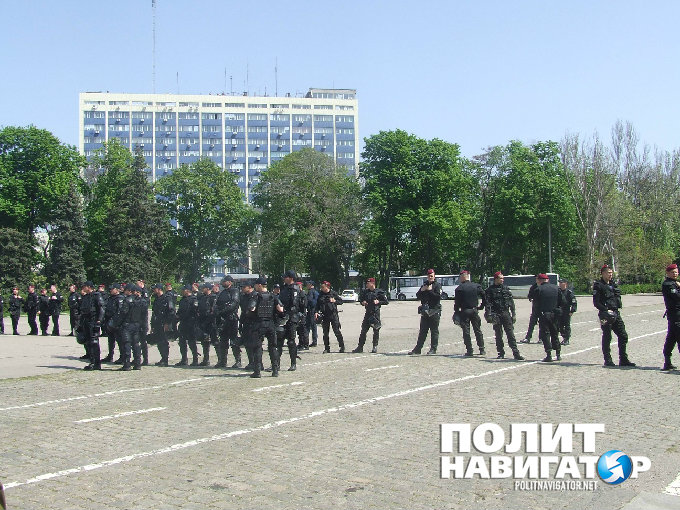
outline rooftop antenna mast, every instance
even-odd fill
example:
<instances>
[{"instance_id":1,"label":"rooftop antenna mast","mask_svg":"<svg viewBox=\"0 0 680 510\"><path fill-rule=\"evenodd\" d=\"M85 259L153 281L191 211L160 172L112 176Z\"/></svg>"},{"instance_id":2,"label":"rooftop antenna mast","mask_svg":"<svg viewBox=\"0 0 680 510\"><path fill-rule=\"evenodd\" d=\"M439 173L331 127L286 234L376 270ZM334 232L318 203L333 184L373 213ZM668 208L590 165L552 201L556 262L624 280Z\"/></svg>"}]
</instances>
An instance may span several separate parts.
<instances>
[{"instance_id":1,"label":"rooftop antenna mast","mask_svg":"<svg viewBox=\"0 0 680 510\"><path fill-rule=\"evenodd\" d=\"M275 64L275 96L278 96L278 57L276 57Z\"/></svg>"},{"instance_id":2,"label":"rooftop antenna mast","mask_svg":"<svg viewBox=\"0 0 680 510\"><path fill-rule=\"evenodd\" d=\"M153 39L152 56L152 91L154 95L156 91L156 65L155 61L156 57L156 0L152 0L152 35Z\"/></svg>"}]
</instances>

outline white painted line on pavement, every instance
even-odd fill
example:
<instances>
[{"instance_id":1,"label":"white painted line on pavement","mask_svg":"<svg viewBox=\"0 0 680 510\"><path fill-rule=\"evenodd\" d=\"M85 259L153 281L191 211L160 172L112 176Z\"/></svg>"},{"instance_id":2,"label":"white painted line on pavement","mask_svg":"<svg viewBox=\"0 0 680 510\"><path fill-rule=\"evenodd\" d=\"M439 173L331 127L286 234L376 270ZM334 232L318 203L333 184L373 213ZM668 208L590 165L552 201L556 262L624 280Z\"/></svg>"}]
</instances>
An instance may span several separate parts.
<instances>
[{"instance_id":1,"label":"white painted line on pavement","mask_svg":"<svg viewBox=\"0 0 680 510\"><path fill-rule=\"evenodd\" d=\"M268 430L295 423L345 411L376 403L433 389L449 386L453 384L520 369L541 363L540 361L512 363L505 367L488 371L408 389L393 393L370 398L334 407L324 409L251 428L237 430L192 440L149 451L132 454L122 457L45 474L39 475L21 482L12 482L5 485L6 490L43 481L94 470L125 463L142 458L146 458L194 447L202 444L229 439L233 437ZM600 344L564 355L563 357L573 356L581 353L600 348ZM660 334L666 333L666 329L658 332L650 333L629 339L629 341Z\"/></svg>"},{"instance_id":2,"label":"white painted line on pavement","mask_svg":"<svg viewBox=\"0 0 680 510\"><path fill-rule=\"evenodd\" d=\"M597 327L599 328L594 328L589 330L589 332L593 332L600 331L601 328Z\"/></svg>"},{"instance_id":3,"label":"white painted line on pavement","mask_svg":"<svg viewBox=\"0 0 680 510\"><path fill-rule=\"evenodd\" d=\"M372 371L383 370L400 367L400 365L393 365L389 366L385 366L383 367L371 368L365 369L365 371Z\"/></svg>"},{"instance_id":4,"label":"white painted line on pavement","mask_svg":"<svg viewBox=\"0 0 680 510\"><path fill-rule=\"evenodd\" d=\"M133 415L143 414L168 409L165 407L159 407L157 408L152 408L134 411L124 412L112 415L108 415L94 418L84 419L73 422L77 424L87 423L112 419Z\"/></svg>"},{"instance_id":5,"label":"white painted line on pavement","mask_svg":"<svg viewBox=\"0 0 680 510\"><path fill-rule=\"evenodd\" d=\"M305 383L301 381L297 381L295 382L275 385L258 388L252 390L253 392L257 392L278 388L292 386L302 385Z\"/></svg>"},{"instance_id":6,"label":"white painted line on pavement","mask_svg":"<svg viewBox=\"0 0 680 510\"><path fill-rule=\"evenodd\" d=\"M678 475L674 481L665 488L663 492L674 496L680 496L680 474L678 474Z\"/></svg>"}]
</instances>

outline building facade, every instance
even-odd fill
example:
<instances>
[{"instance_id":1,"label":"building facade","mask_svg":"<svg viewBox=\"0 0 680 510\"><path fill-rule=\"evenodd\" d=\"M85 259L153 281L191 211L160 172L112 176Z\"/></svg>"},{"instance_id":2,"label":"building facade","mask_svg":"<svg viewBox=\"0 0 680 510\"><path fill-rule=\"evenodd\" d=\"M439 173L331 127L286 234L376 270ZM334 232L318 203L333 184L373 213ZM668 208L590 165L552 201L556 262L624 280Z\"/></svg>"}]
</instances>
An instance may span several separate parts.
<instances>
[{"instance_id":1,"label":"building facade","mask_svg":"<svg viewBox=\"0 0 680 510\"><path fill-rule=\"evenodd\" d=\"M88 92L79 94L79 149L89 160L104 142L116 138L130 150L141 149L148 165L151 181L167 175L183 164L189 164L203 157L208 157L225 170L234 174L247 201L261 174L270 165L292 152L308 147L327 154L351 174L358 175L358 103L354 89L312 89L302 97L211 95L132 94Z\"/></svg>"}]
</instances>

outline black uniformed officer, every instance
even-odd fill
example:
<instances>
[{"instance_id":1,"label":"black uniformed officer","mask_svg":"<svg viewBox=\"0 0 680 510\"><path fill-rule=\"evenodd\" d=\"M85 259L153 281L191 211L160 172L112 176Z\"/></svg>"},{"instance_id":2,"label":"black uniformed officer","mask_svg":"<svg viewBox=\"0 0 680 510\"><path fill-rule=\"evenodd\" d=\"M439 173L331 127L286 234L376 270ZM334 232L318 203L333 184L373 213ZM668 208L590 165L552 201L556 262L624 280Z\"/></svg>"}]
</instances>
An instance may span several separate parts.
<instances>
[{"instance_id":1,"label":"black uniformed officer","mask_svg":"<svg viewBox=\"0 0 680 510\"><path fill-rule=\"evenodd\" d=\"M296 370L297 352L296 338L297 325L299 321L298 309L299 303L299 291L294 282L297 274L292 270L287 270L283 277L284 283L279 298L284 308L288 320L284 327L284 334L283 338L287 343L291 364L288 370L292 371Z\"/></svg>"},{"instance_id":2,"label":"black uniformed officer","mask_svg":"<svg viewBox=\"0 0 680 510\"><path fill-rule=\"evenodd\" d=\"M431 337L431 344L428 354L435 354L438 346L439 328L439 324L441 316L441 285L436 281L436 277L434 269L428 269L427 274L427 279L415 295L421 302L419 309L420 316L421 314L419 333L416 345L409 353L409 355L421 354L428 332L429 330Z\"/></svg>"},{"instance_id":3,"label":"black uniformed officer","mask_svg":"<svg viewBox=\"0 0 680 510\"><path fill-rule=\"evenodd\" d=\"M233 284L233 277L227 274L221 281L222 289L217 296L215 302L215 313L219 338L217 349L218 362L215 366L218 368L223 368L227 366L228 350L231 347L235 362L232 368L241 368L242 366L240 342L238 337L239 323L239 318L238 313L241 297L239 291Z\"/></svg>"},{"instance_id":4,"label":"black uniformed officer","mask_svg":"<svg viewBox=\"0 0 680 510\"><path fill-rule=\"evenodd\" d=\"M200 334L200 340L202 348L203 358L199 366L210 366L210 336L213 325L215 319L213 306L213 300L211 294L212 284L206 283L201 286L201 291L197 298L198 304L198 319L197 330Z\"/></svg>"},{"instance_id":5,"label":"black uniformed officer","mask_svg":"<svg viewBox=\"0 0 680 510\"><path fill-rule=\"evenodd\" d=\"M472 356L473 354L470 331L470 325L472 325L480 355L485 355L485 347L483 334L481 328L481 320L479 316L478 310L483 310L486 304L486 300L484 292L480 284L470 282L470 273L466 270L462 270L459 275L459 285L456 287L454 295L454 323L455 321L455 315L458 314L460 326L462 328L464 344L466 348L465 356Z\"/></svg>"},{"instance_id":6,"label":"black uniformed officer","mask_svg":"<svg viewBox=\"0 0 680 510\"><path fill-rule=\"evenodd\" d=\"M177 293L173 289L173 285L169 282L165 284L165 294L168 299L172 301L173 310L177 311L178 299ZM168 337L175 339L177 338L177 318L175 317L171 328L168 332Z\"/></svg>"},{"instance_id":7,"label":"black uniformed officer","mask_svg":"<svg viewBox=\"0 0 680 510\"><path fill-rule=\"evenodd\" d=\"M246 281L242 285L239 300L240 311L239 328L239 337L238 344L244 346L248 360L248 364L244 368L251 371L254 367L253 363L253 352L249 341L253 332L255 320L254 315L251 311L251 304L254 292L252 284Z\"/></svg>"},{"instance_id":8,"label":"black uniformed officer","mask_svg":"<svg viewBox=\"0 0 680 510\"><path fill-rule=\"evenodd\" d=\"M562 336L563 339L560 345L569 345L571 333L571 320L572 316L577 310L577 301L574 292L568 287L569 283L567 279L560 279L559 284L560 291L562 295L561 313L559 317L559 332Z\"/></svg>"},{"instance_id":9,"label":"black uniformed officer","mask_svg":"<svg viewBox=\"0 0 680 510\"><path fill-rule=\"evenodd\" d=\"M531 296L536 305L539 316L539 337L543 344L547 356L541 361L546 362L553 362L552 350L556 350L556 361L560 360L560 348L558 327L562 304L562 294L557 286L549 282L548 274L539 274L537 278L540 284L533 290Z\"/></svg>"},{"instance_id":10,"label":"black uniformed officer","mask_svg":"<svg viewBox=\"0 0 680 510\"><path fill-rule=\"evenodd\" d=\"M613 280L613 270L605 264L601 269L601 279L593 283L593 302L598 311L602 332L602 349L605 367L615 366L611 356L611 347L612 331L618 336L619 365L632 367L636 365L628 359L626 351L628 336L622 319L619 310L622 306L621 295L617 285Z\"/></svg>"},{"instance_id":11,"label":"black uniformed officer","mask_svg":"<svg viewBox=\"0 0 680 510\"><path fill-rule=\"evenodd\" d=\"M114 358L116 342L118 345L121 365L124 362L122 321L118 316L120 313L124 297L121 293L121 288L120 284L115 283L111 285L110 294L105 306L105 316L106 330L108 338L108 353L106 357L102 359L102 362L113 362Z\"/></svg>"},{"instance_id":12,"label":"black uniformed officer","mask_svg":"<svg viewBox=\"0 0 680 510\"><path fill-rule=\"evenodd\" d=\"M106 285L102 283L98 285L96 292L100 293L105 309L108 302L109 295L106 291ZM107 326L107 322L103 320L101 330L101 336L108 336ZM122 364L122 359L121 362Z\"/></svg>"},{"instance_id":13,"label":"black uniformed officer","mask_svg":"<svg viewBox=\"0 0 680 510\"><path fill-rule=\"evenodd\" d=\"M493 324L496 345L498 354L497 358L502 359L505 357L505 350L503 340L503 330L507 337L507 343L513 353L514 360L522 360L524 359L519 352L514 334L514 324L516 321L516 313L514 301L511 291L504 283L504 276L501 271L497 271L494 275L494 283L485 290L486 305L485 318Z\"/></svg>"},{"instance_id":14,"label":"black uniformed officer","mask_svg":"<svg viewBox=\"0 0 680 510\"><path fill-rule=\"evenodd\" d=\"M296 285L298 289L298 293L297 297L298 301L297 306L298 312L298 321L296 330L298 337L298 350L309 350L309 338L307 334L306 323L306 315L307 298L303 288L303 284L302 281L297 281Z\"/></svg>"},{"instance_id":15,"label":"black uniformed officer","mask_svg":"<svg viewBox=\"0 0 680 510\"><path fill-rule=\"evenodd\" d=\"M38 297L38 317L42 336L48 336L48 331L50 315L48 310L49 308L49 298L46 288L41 288L40 293Z\"/></svg>"},{"instance_id":16,"label":"black uniformed officer","mask_svg":"<svg viewBox=\"0 0 680 510\"><path fill-rule=\"evenodd\" d=\"M149 315L150 297L149 292L145 285L145 281L142 279L138 279L136 285L139 290L140 298L142 299L142 303L140 303L142 316L140 324L140 330L139 339L142 358L142 366L145 366L149 364L148 359L148 351L147 336L149 329Z\"/></svg>"},{"instance_id":17,"label":"black uniformed officer","mask_svg":"<svg viewBox=\"0 0 680 510\"><path fill-rule=\"evenodd\" d=\"M139 342L141 311L139 304L139 298L136 294L137 286L133 284L126 284L123 297L120 305L120 309L115 315L110 323L115 329L120 332L122 340L121 358L123 366L119 369L123 371L128 371L133 368L130 363L131 353L134 355L133 361L135 370L141 369L141 354ZM117 301L117 295L111 297ZM107 302L107 309L110 306Z\"/></svg>"},{"instance_id":18,"label":"black uniformed officer","mask_svg":"<svg viewBox=\"0 0 680 510\"><path fill-rule=\"evenodd\" d=\"M153 286L153 292L155 296L153 304L151 322L151 330L156 342L161 359L154 365L168 367L169 350L168 333L174 325L176 316L173 299L163 292L163 287L160 283Z\"/></svg>"},{"instance_id":19,"label":"black uniformed officer","mask_svg":"<svg viewBox=\"0 0 680 510\"><path fill-rule=\"evenodd\" d=\"M9 300L9 312L12 324L13 335L20 335L17 329L21 312L24 302L24 298L19 295L19 291L18 287L12 287L12 294Z\"/></svg>"},{"instance_id":20,"label":"black uniformed officer","mask_svg":"<svg viewBox=\"0 0 680 510\"><path fill-rule=\"evenodd\" d=\"M4 300L1 294L0 296L0 334L4 334L5 333L4 326Z\"/></svg>"},{"instance_id":21,"label":"black uniformed officer","mask_svg":"<svg viewBox=\"0 0 680 510\"><path fill-rule=\"evenodd\" d=\"M70 324L71 330L68 336L74 336L74 331L77 323L79 310L79 305L81 298L81 294L77 290L76 284L71 284L69 288L70 295L69 293L68 301Z\"/></svg>"},{"instance_id":22,"label":"black uniformed officer","mask_svg":"<svg viewBox=\"0 0 680 510\"><path fill-rule=\"evenodd\" d=\"M263 353L262 344L265 337L267 338L269 355L271 364L273 377L279 377L280 362L276 342L277 342L274 321L275 315L284 313L284 308L275 295L267 291L267 279L260 276L255 283L255 292L251 293L248 314L253 318L253 327L248 341L253 353L253 373L251 377L257 378L261 377L262 357Z\"/></svg>"},{"instance_id":23,"label":"black uniformed officer","mask_svg":"<svg viewBox=\"0 0 680 510\"><path fill-rule=\"evenodd\" d=\"M536 304L532 297L533 293L540 283L539 282L538 273L535 277L535 282L530 287L528 293L528 299L532 304L531 313L528 326L527 332L524 339L519 342L521 343L531 343L531 340L535 326L538 324L539 315Z\"/></svg>"},{"instance_id":24,"label":"black uniformed officer","mask_svg":"<svg viewBox=\"0 0 680 510\"><path fill-rule=\"evenodd\" d=\"M311 280L307 282L307 290L306 294L307 298L307 315L306 320L307 338L308 340L311 332L312 342L308 345L311 347L316 347L318 342L317 324L314 318L318 297L319 294L315 287L315 282Z\"/></svg>"},{"instance_id":25,"label":"black uniformed officer","mask_svg":"<svg viewBox=\"0 0 680 510\"><path fill-rule=\"evenodd\" d=\"M196 339L197 333L198 304L196 296L194 296L192 286L187 285L183 289L183 296L179 303L177 310L177 316L179 320L178 330L181 359L175 366L184 366L188 365L188 354L187 345L191 351L193 358L191 365L198 366L198 355Z\"/></svg>"},{"instance_id":26,"label":"black uniformed officer","mask_svg":"<svg viewBox=\"0 0 680 510\"><path fill-rule=\"evenodd\" d=\"M103 300L99 292L94 292L94 285L92 281L88 281L83 284L83 293L80 305L79 320L84 342L88 347L88 351L90 358L90 364L83 368L86 370L101 370L100 351L99 338L101 331L101 325L104 319L105 309Z\"/></svg>"},{"instance_id":27,"label":"black uniformed officer","mask_svg":"<svg viewBox=\"0 0 680 510\"><path fill-rule=\"evenodd\" d=\"M666 338L663 349L664 363L662 370L665 371L675 370L676 368L671 362L672 353L676 344L680 349L680 283L678 280L679 273L677 264L672 264L666 267L666 278L662 285L662 293L666 309L666 316L668 323L668 329Z\"/></svg>"},{"instance_id":28,"label":"black uniformed officer","mask_svg":"<svg viewBox=\"0 0 680 510\"><path fill-rule=\"evenodd\" d=\"M364 347L369 329L373 328L372 353L377 353L377 349L379 341L379 331L382 325L380 314L381 305L387 305L388 301L385 292L381 289L376 289L376 285L375 278L371 277L366 280L365 288L361 290L359 301L365 308L365 314L362 322L358 345L352 352L357 353L363 352Z\"/></svg>"},{"instance_id":29,"label":"black uniformed officer","mask_svg":"<svg viewBox=\"0 0 680 510\"><path fill-rule=\"evenodd\" d=\"M27 320L30 330L28 334L31 335L38 335L38 326L36 320L39 304L39 299L35 291L35 286L31 284L28 287L28 293L24 303L24 309L27 314Z\"/></svg>"},{"instance_id":30,"label":"black uniformed officer","mask_svg":"<svg viewBox=\"0 0 680 510\"><path fill-rule=\"evenodd\" d=\"M58 291L56 285L52 284L50 288L51 295L50 293L48 308L48 312L52 321L52 336L60 336L59 325L59 318L61 311L63 301L63 297Z\"/></svg>"},{"instance_id":31,"label":"black uniformed officer","mask_svg":"<svg viewBox=\"0 0 680 510\"><path fill-rule=\"evenodd\" d=\"M320 284L319 296L317 300L317 310L315 316L315 321L321 314L321 322L323 335L324 349L323 354L330 353L330 348L329 331L331 327L338 341L339 347L339 352L345 352L344 340L342 335L337 306L343 303L342 299L336 291L332 290L330 282L325 281Z\"/></svg>"}]
</instances>

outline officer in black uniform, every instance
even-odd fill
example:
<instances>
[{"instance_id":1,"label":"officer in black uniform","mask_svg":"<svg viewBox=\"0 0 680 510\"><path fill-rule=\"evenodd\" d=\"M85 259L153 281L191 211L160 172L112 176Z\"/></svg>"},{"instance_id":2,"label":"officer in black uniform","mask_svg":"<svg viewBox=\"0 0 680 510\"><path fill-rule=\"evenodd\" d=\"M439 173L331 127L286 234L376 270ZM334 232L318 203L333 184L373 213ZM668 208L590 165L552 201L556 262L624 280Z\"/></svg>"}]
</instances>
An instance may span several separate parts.
<instances>
[{"instance_id":1,"label":"officer in black uniform","mask_svg":"<svg viewBox=\"0 0 680 510\"><path fill-rule=\"evenodd\" d=\"M377 349L379 341L379 331L382 325L380 315L380 310L382 305L387 305L388 301L385 292L381 289L376 289L375 278L370 277L366 281L365 288L361 290L359 301L365 308L365 314L362 322L358 345L352 352L355 353L361 353L365 344L367 335L369 329L373 328L373 342L372 353L377 353Z\"/></svg>"},{"instance_id":2,"label":"officer in black uniform","mask_svg":"<svg viewBox=\"0 0 680 510\"><path fill-rule=\"evenodd\" d=\"M559 287L562 297L561 313L559 317L559 332L562 336L563 339L560 345L569 345L571 333L571 320L572 316L577 310L577 301L574 292L568 287L569 283L567 279L560 279L559 283Z\"/></svg>"},{"instance_id":3,"label":"officer in black uniform","mask_svg":"<svg viewBox=\"0 0 680 510\"><path fill-rule=\"evenodd\" d=\"M153 304L151 320L151 330L156 342L161 358L155 365L164 367L168 367L169 350L168 333L174 325L176 316L173 299L163 292L163 287L160 283L153 286L153 292L155 296Z\"/></svg>"},{"instance_id":4,"label":"officer in black uniform","mask_svg":"<svg viewBox=\"0 0 680 510\"><path fill-rule=\"evenodd\" d=\"M9 312L12 324L13 335L19 335L18 329L17 331L20 316L24 303L24 298L19 295L19 291L18 287L12 287L12 294L9 300Z\"/></svg>"},{"instance_id":5,"label":"officer in black uniform","mask_svg":"<svg viewBox=\"0 0 680 510\"><path fill-rule=\"evenodd\" d=\"M524 339L519 342L523 343L531 343L531 340L535 326L538 324L539 314L536 304L532 297L533 294L539 284L538 273L535 277L535 282L530 286L527 297L532 304L531 313L528 326L527 332Z\"/></svg>"},{"instance_id":6,"label":"officer in black uniform","mask_svg":"<svg viewBox=\"0 0 680 510\"><path fill-rule=\"evenodd\" d=\"M28 293L24 303L24 309L27 314L27 321L30 328L29 335L38 335L38 326L36 320L39 305L39 301L38 297L35 292L35 286L31 284L28 288Z\"/></svg>"},{"instance_id":7,"label":"officer in black uniform","mask_svg":"<svg viewBox=\"0 0 680 510\"><path fill-rule=\"evenodd\" d=\"M282 342L284 338L288 347L291 365L288 371L296 371L297 347L295 338L299 319L298 311L299 301L299 291L294 282L297 274L292 270L287 270L283 277L284 283L279 298L284 307L286 316L288 320L284 327L284 333ZM282 351L282 344L280 348Z\"/></svg>"},{"instance_id":8,"label":"officer in black uniform","mask_svg":"<svg viewBox=\"0 0 680 510\"><path fill-rule=\"evenodd\" d=\"M213 319L210 330L209 339L210 337L210 342L218 353L219 339L219 335L217 325L217 309L216 304L217 298L221 290L218 282L214 282L212 286L211 291L209 298L209 303L211 308L213 312ZM218 363L219 361L219 354L218 356Z\"/></svg>"},{"instance_id":9,"label":"officer in black uniform","mask_svg":"<svg viewBox=\"0 0 680 510\"><path fill-rule=\"evenodd\" d=\"M199 366L196 338L197 334L198 302L196 296L194 296L192 286L186 285L183 289L183 296L179 303L177 310L177 315L179 322L178 329L181 360L174 366L184 366L188 365L188 354L187 345L191 351L193 358L191 366Z\"/></svg>"},{"instance_id":10,"label":"officer in black uniform","mask_svg":"<svg viewBox=\"0 0 680 510\"><path fill-rule=\"evenodd\" d=\"M168 282L165 285L165 294L168 299L172 301L173 310L177 311L178 299L177 293L173 289L172 284ZM178 334L177 329L177 318L175 317L171 328L168 332L168 337L172 339L177 339Z\"/></svg>"},{"instance_id":11,"label":"officer in black uniform","mask_svg":"<svg viewBox=\"0 0 680 510\"><path fill-rule=\"evenodd\" d=\"M306 327L307 330L306 335L307 340L311 332L312 341L309 345L309 347L316 347L318 343L318 339L317 324L314 318L318 297L319 294L315 287L315 282L311 280L307 282L307 303L306 310L307 308Z\"/></svg>"},{"instance_id":12,"label":"officer in black uniform","mask_svg":"<svg viewBox=\"0 0 680 510\"><path fill-rule=\"evenodd\" d=\"M69 292L70 292L67 303L68 303L69 311L70 324L71 330L68 336L74 336L74 331L77 323L79 310L79 306L81 298L81 294L77 290L76 284L71 284L69 287Z\"/></svg>"},{"instance_id":13,"label":"officer in black uniform","mask_svg":"<svg viewBox=\"0 0 680 510\"><path fill-rule=\"evenodd\" d=\"M505 350L503 340L503 330L507 337L507 343L513 354L513 358L520 361L524 359L517 348L513 325L516 321L516 313L514 301L511 291L504 283L504 276L501 271L497 271L494 275L494 283L486 289L485 293L486 303L485 319L493 325L497 350L498 354L497 358L501 359L505 358Z\"/></svg>"},{"instance_id":14,"label":"officer in black uniform","mask_svg":"<svg viewBox=\"0 0 680 510\"><path fill-rule=\"evenodd\" d=\"M248 360L248 364L243 369L250 370L254 369L253 352L251 346L250 339L254 329L255 317L251 310L251 306L254 292L252 284L246 281L242 284L239 300L240 312L239 329L239 339L237 343L245 348Z\"/></svg>"},{"instance_id":15,"label":"officer in black uniform","mask_svg":"<svg viewBox=\"0 0 680 510\"><path fill-rule=\"evenodd\" d=\"M50 320L49 307L49 297L47 294L47 289L41 287L40 291L40 295L38 297L38 315L40 326L42 336L48 336L49 318Z\"/></svg>"},{"instance_id":16,"label":"officer in black uniform","mask_svg":"<svg viewBox=\"0 0 680 510\"><path fill-rule=\"evenodd\" d=\"M539 274L537 278L540 284L534 289L531 295L532 299L536 304L539 317L539 337L543 344L547 356L541 361L546 362L550 362L554 361L552 357L552 349L556 351L556 360L560 361L560 353L559 332L558 328L559 322L559 317L563 303L563 296L558 287L550 282L547 274Z\"/></svg>"},{"instance_id":17,"label":"officer in black uniform","mask_svg":"<svg viewBox=\"0 0 680 510\"><path fill-rule=\"evenodd\" d=\"M99 292L94 292L94 285L92 281L88 281L83 284L83 293L80 305L79 320L84 342L88 347L88 351L90 358L90 364L83 368L86 370L101 370L100 352L99 337L101 333L101 325L104 319L105 311L105 307L102 297Z\"/></svg>"},{"instance_id":18,"label":"officer in black uniform","mask_svg":"<svg viewBox=\"0 0 680 510\"><path fill-rule=\"evenodd\" d=\"M344 340L342 335L337 306L343 303L342 299L336 291L332 290L330 282L325 281L320 284L319 296L317 302L317 311L315 315L315 321L320 315L323 335L324 349L323 354L330 353L330 348L329 331L331 326L337 339L339 346L339 353L345 352Z\"/></svg>"},{"instance_id":19,"label":"officer in black uniform","mask_svg":"<svg viewBox=\"0 0 680 510\"><path fill-rule=\"evenodd\" d=\"M418 311L421 316L419 332L416 346L407 354L412 355L421 354L429 330L430 333L431 345L427 354L436 354L438 345L439 331L439 324L441 316L441 287L440 283L436 281L436 277L434 269L428 269L427 274L427 279L417 292L416 296L421 302Z\"/></svg>"},{"instance_id":20,"label":"officer in black uniform","mask_svg":"<svg viewBox=\"0 0 680 510\"><path fill-rule=\"evenodd\" d=\"M116 343L118 344L121 364L123 363L123 332L121 328L122 320L118 320L117 317L120 313L124 297L121 293L121 286L115 282L110 288L110 294L105 306L105 316L106 330L108 338L108 355L100 361L105 362L113 362L114 358L115 348Z\"/></svg>"},{"instance_id":21,"label":"officer in black uniform","mask_svg":"<svg viewBox=\"0 0 680 510\"><path fill-rule=\"evenodd\" d=\"M0 334L4 334L5 333L4 328L4 300L1 294L0 296Z\"/></svg>"},{"instance_id":22,"label":"officer in black uniform","mask_svg":"<svg viewBox=\"0 0 680 510\"><path fill-rule=\"evenodd\" d=\"M253 353L253 373L250 377L261 378L262 357L263 353L262 344L265 337L267 338L269 355L271 364L273 377L279 377L280 361L276 343L277 341L274 322L275 315L284 313L284 308L279 300L274 294L267 291L267 279L260 276L255 283L255 292L251 293L249 307L247 313L253 318L253 327L248 341Z\"/></svg>"},{"instance_id":23,"label":"officer in black uniform","mask_svg":"<svg viewBox=\"0 0 680 510\"><path fill-rule=\"evenodd\" d=\"M619 310L622 306L621 295L617 285L613 280L613 270L605 264L601 269L601 279L593 283L593 302L598 311L602 332L602 349L605 367L615 366L611 356L611 347L612 331L618 336L619 366L633 367L637 366L629 360L626 351L628 336L622 319Z\"/></svg>"},{"instance_id":24,"label":"officer in black uniform","mask_svg":"<svg viewBox=\"0 0 680 510\"><path fill-rule=\"evenodd\" d=\"M668 323L668 329L666 338L663 349L664 363L662 370L665 371L675 370L676 368L671 362L673 349L677 344L680 349L680 282L678 282L678 275L679 273L677 264L672 264L666 267L666 277L662 285L662 293L666 309L666 316Z\"/></svg>"},{"instance_id":25,"label":"officer in black uniform","mask_svg":"<svg viewBox=\"0 0 680 510\"><path fill-rule=\"evenodd\" d=\"M459 285L456 287L454 295L454 324L458 320L463 333L463 338L466 349L465 356L473 356L473 351L470 332L470 325L472 325L480 355L485 355L485 347L483 334L481 328L481 320L477 310L483 310L486 305L486 300L484 292L480 284L470 282L470 274L468 270L462 270L459 275Z\"/></svg>"},{"instance_id":26,"label":"officer in black uniform","mask_svg":"<svg viewBox=\"0 0 680 510\"><path fill-rule=\"evenodd\" d=\"M106 285L102 283L98 285L97 292L99 292L104 304L105 309L108 302L109 295L106 291ZM104 336L108 337L107 324L108 326L106 319L102 323L101 332L100 336ZM121 361L122 364L122 358Z\"/></svg>"},{"instance_id":27,"label":"officer in black uniform","mask_svg":"<svg viewBox=\"0 0 680 510\"><path fill-rule=\"evenodd\" d=\"M309 350L309 340L306 327L306 315L307 298L303 288L303 284L302 281L297 281L296 285L298 289L297 303L298 315L297 331L298 339L298 351L303 350Z\"/></svg>"},{"instance_id":28,"label":"officer in black uniform","mask_svg":"<svg viewBox=\"0 0 680 510\"><path fill-rule=\"evenodd\" d=\"M238 312L241 299L239 291L233 284L233 277L227 274L221 281L222 289L215 299L215 313L219 338L217 349L218 362L214 367L221 368L227 367L228 351L230 345L234 358L235 362L232 368L242 368L240 341L238 337L239 325L239 319Z\"/></svg>"},{"instance_id":29,"label":"officer in black uniform","mask_svg":"<svg viewBox=\"0 0 680 510\"><path fill-rule=\"evenodd\" d=\"M198 325L197 330L200 334L200 339L202 348L203 356L200 366L210 366L210 336L215 317L214 316L213 300L211 297L211 284L206 283L201 286L201 291L197 298L198 304Z\"/></svg>"},{"instance_id":30,"label":"officer in black uniform","mask_svg":"<svg viewBox=\"0 0 680 510\"><path fill-rule=\"evenodd\" d=\"M145 302L141 297L141 288L134 284L129 284L125 286L124 296L120 311L116 317L118 320L114 322L114 326L122 332L123 353L122 351L123 366L119 369L125 371L141 369L142 358L139 338L141 331L141 322L143 319ZM133 365L130 364L131 351L133 355Z\"/></svg>"},{"instance_id":31,"label":"officer in black uniform","mask_svg":"<svg viewBox=\"0 0 680 510\"><path fill-rule=\"evenodd\" d=\"M63 301L63 297L58 291L56 285L52 284L50 288L51 295L49 296L48 313L52 321L52 336L60 336L59 325L59 318L61 311Z\"/></svg>"},{"instance_id":32,"label":"officer in black uniform","mask_svg":"<svg viewBox=\"0 0 680 510\"><path fill-rule=\"evenodd\" d=\"M140 297L143 303L140 303L142 316L140 324L140 330L139 339L142 356L142 366L146 366L149 364L148 359L148 349L147 336L149 329L149 316L150 296L147 288L146 288L144 280L140 278L135 285L139 289Z\"/></svg>"}]
</instances>

